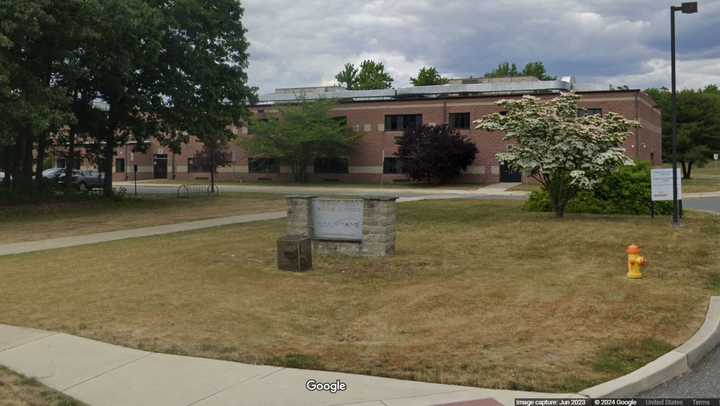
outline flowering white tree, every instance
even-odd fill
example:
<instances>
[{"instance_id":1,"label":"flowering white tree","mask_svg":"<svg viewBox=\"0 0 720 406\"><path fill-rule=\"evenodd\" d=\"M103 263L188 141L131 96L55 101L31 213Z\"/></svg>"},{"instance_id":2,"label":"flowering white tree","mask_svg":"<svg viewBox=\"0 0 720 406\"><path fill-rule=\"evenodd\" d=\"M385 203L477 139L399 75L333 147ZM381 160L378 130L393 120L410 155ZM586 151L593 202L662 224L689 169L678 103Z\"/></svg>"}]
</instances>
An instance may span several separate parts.
<instances>
[{"instance_id":1,"label":"flowering white tree","mask_svg":"<svg viewBox=\"0 0 720 406\"><path fill-rule=\"evenodd\" d=\"M613 113L586 115L578 106L579 96L573 93L563 93L558 97L545 101L533 96L525 96L519 99L497 101L506 113L494 113L473 122L477 129L504 133L504 139L515 143L510 151L496 154L496 159L513 169L523 171L539 181L548 193L557 217L563 217L566 205L580 190L589 189L612 170L623 165L633 165L633 161L626 155L623 145L632 128L638 127L640 123L626 119L619 114Z\"/></svg>"}]
</instances>

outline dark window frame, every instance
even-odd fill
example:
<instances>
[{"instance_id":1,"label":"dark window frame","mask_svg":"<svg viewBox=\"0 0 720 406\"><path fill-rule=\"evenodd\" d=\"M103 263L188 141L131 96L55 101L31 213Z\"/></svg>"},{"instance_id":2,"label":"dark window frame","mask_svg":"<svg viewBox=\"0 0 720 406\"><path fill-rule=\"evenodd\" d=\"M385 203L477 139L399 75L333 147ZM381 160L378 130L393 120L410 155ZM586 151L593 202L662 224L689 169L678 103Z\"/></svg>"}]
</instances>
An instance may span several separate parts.
<instances>
[{"instance_id":1,"label":"dark window frame","mask_svg":"<svg viewBox=\"0 0 720 406\"><path fill-rule=\"evenodd\" d=\"M471 121L470 112L453 112L449 113L448 122L451 129L467 130L471 128Z\"/></svg>"},{"instance_id":2,"label":"dark window frame","mask_svg":"<svg viewBox=\"0 0 720 406\"><path fill-rule=\"evenodd\" d=\"M385 157L383 161L383 174L403 174L407 173L403 168L401 160L397 157Z\"/></svg>"},{"instance_id":3,"label":"dark window frame","mask_svg":"<svg viewBox=\"0 0 720 406\"><path fill-rule=\"evenodd\" d=\"M603 114L603 108L590 107L588 108L579 108L577 114L578 117L584 117L594 115L598 115L602 116Z\"/></svg>"},{"instance_id":4,"label":"dark window frame","mask_svg":"<svg viewBox=\"0 0 720 406\"><path fill-rule=\"evenodd\" d=\"M345 157L338 158L316 158L313 163L313 170L315 174L349 174L349 159ZM339 163L341 165L334 165Z\"/></svg>"},{"instance_id":5,"label":"dark window frame","mask_svg":"<svg viewBox=\"0 0 720 406\"><path fill-rule=\"evenodd\" d=\"M115 161L115 172L118 173L125 173L126 167L126 165L125 158L116 158Z\"/></svg>"},{"instance_id":6,"label":"dark window frame","mask_svg":"<svg viewBox=\"0 0 720 406\"><path fill-rule=\"evenodd\" d=\"M191 158L187 158L187 173L209 173L211 170L209 163L205 162L196 163L194 157L189 157Z\"/></svg>"},{"instance_id":7,"label":"dark window frame","mask_svg":"<svg viewBox=\"0 0 720 406\"><path fill-rule=\"evenodd\" d=\"M279 173L279 163L276 159L272 158L248 158L248 173L268 174Z\"/></svg>"},{"instance_id":8,"label":"dark window frame","mask_svg":"<svg viewBox=\"0 0 720 406\"><path fill-rule=\"evenodd\" d=\"M385 124L384 131L403 131L407 129L412 127L416 128L422 126L422 114L392 114L388 115L385 115Z\"/></svg>"}]
</instances>

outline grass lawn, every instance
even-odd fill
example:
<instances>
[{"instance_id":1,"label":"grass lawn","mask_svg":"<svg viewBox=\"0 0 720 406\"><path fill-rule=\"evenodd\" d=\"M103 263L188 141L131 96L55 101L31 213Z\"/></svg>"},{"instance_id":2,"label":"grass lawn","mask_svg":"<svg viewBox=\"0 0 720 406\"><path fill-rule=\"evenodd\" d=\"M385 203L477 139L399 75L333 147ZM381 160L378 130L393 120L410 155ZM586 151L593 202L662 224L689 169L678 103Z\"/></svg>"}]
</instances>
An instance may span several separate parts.
<instances>
[{"instance_id":1,"label":"grass lawn","mask_svg":"<svg viewBox=\"0 0 720 406\"><path fill-rule=\"evenodd\" d=\"M714 161L707 164L707 166L703 168L694 167L691 174L691 179L688 180L682 179L683 188L683 192L687 193L702 192L716 192L720 191L720 165Z\"/></svg>"},{"instance_id":2,"label":"grass lawn","mask_svg":"<svg viewBox=\"0 0 720 406\"><path fill-rule=\"evenodd\" d=\"M0 405L5 406L81 406L85 404L68 397L45 386L34 379L28 378L0 366Z\"/></svg>"},{"instance_id":3,"label":"grass lawn","mask_svg":"<svg viewBox=\"0 0 720 406\"><path fill-rule=\"evenodd\" d=\"M551 391L576 391L634 370L688 339L703 322L709 295L720 293L720 218L689 212L683 228L673 231L667 218L573 215L561 221L548 214L522 212L520 202L469 201L431 201L404 203L399 206L396 256L382 259L315 257L315 271L300 274L277 271L274 264L275 241L286 229L280 220L0 258L0 323L61 331L142 349L275 365L341 371L427 381L488 387ZM626 280L626 245L638 243L649 260L646 280Z\"/></svg>"},{"instance_id":4,"label":"grass lawn","mask_svg":"<svg viewBox=\"0 0 720 406\"><path fill-rule=\"evenodd\" d=\"M86 234L132 228L166 224L234 215L285 210L287 206L284 196L275 194L231 193L213 197L195 197L188 199L179 199L174 196L150 197L139 199L128 198L117 201L99 199L10 206L0 206L0 244Z\"/></svg>"}]
</instances>

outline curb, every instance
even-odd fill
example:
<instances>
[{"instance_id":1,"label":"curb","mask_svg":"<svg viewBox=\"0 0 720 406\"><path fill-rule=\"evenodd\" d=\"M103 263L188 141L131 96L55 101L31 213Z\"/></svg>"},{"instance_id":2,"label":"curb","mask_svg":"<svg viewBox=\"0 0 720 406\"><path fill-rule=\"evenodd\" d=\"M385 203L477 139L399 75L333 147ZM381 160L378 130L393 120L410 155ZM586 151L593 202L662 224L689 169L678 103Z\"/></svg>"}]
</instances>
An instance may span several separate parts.
<instances>
[{"instance_id":1,"label":"curb","mask_svg":"<svg viewBox=\"0 0 720 406\"><path fill-rule=\"evenodd\" d=\"M592 398L615 397L631 397L648 390L686 373L700 362L702 358L720 344L720 296L712 296L710 302L705 321L699 330L687 341L682 345L639 369L619 378L583 390L579 394Z\"/></svg>"}]
</instances>

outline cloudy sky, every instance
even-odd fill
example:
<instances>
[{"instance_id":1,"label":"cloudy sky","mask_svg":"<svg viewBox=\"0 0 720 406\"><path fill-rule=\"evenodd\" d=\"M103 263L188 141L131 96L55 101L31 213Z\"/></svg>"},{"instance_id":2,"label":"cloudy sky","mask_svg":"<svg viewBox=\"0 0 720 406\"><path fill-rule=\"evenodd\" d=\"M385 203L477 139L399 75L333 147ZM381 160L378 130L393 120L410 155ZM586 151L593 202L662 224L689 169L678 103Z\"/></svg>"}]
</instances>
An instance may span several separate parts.
<instances>
[{"instance_id":1,"label":"cloudy sky","mask_svg":"<svg viewBox=\"0 0 720 406\"><path fill-rule=\"evenodd\" d=\"M372 59L382 61L395 79L394 87L405 87L421 66L434 66L447 77L480 76L504 60L521 65L540 59L554 76L574 75L582 87L605 88L610 84L642 88L669 86L669 6L673 3L665 0L243 0L250 45L249 82L265 94L275 88L333 84L335 75L345 63ZM678 86L696 88L720 83L720 0L699 0L699 14L686 15L678 14Z\"/></svg>"}]
</instances>

